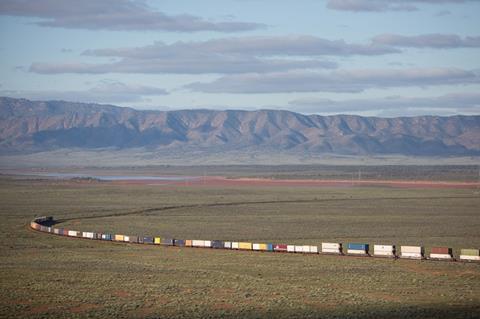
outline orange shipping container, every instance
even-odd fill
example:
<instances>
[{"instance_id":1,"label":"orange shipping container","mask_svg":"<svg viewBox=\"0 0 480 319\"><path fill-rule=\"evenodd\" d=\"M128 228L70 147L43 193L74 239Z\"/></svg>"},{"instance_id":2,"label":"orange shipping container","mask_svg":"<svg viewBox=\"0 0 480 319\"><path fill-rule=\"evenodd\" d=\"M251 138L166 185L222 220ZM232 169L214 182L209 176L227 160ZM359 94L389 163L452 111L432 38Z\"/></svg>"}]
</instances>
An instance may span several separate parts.
<instances>
[{"instance_id":1,"label":"orange shipping container","mask_svg":"<svg viewBox=\"0 0 480 319\"><path fill-rule=\"evenodd\" d=\"M124 235L117 235L116 233L115 237L115 241L123 241L124 239Z\"/></svg>"},{"instance_id":2,"label":"orange shipping container","mask_svg":"<svg viewBox=\"0 0 480 319\"><path fill-rule=\"evenodd\" d=\"M191 247L192 245L192 240L185 240L185 246Z\"/></svg>"}]
</instances>

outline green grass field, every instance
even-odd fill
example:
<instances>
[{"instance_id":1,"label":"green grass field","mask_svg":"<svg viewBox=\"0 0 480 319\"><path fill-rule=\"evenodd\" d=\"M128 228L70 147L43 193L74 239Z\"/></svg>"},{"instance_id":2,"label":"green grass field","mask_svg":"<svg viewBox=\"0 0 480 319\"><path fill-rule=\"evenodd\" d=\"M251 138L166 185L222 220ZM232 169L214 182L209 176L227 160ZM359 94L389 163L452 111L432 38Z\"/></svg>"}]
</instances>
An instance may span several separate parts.
<instances>
[{"instance_id":1,"label":"green grass field","mask_svg":"<svg viewBox=\"0 0 480 319\"><path fill-rule=\"evenodd\" d=\"M447 245L455 249L480 247L480 195L473 189L406 189L370 187L341 188L235 187L178 187L113 185L109 183L27 180L0 179L1 240L0 257L0 317L45 317L201 318L344 318L478 318L480 314L480 264L289 254L152 246L73 239L30 231L26 224L37 215L51 215L64 221L61 225L72 229L131 234L157 235L176 238L265 241L279 243L300 243L320 245L321 241L424 245L428 247Z\"/></svg>"}]
</instances>

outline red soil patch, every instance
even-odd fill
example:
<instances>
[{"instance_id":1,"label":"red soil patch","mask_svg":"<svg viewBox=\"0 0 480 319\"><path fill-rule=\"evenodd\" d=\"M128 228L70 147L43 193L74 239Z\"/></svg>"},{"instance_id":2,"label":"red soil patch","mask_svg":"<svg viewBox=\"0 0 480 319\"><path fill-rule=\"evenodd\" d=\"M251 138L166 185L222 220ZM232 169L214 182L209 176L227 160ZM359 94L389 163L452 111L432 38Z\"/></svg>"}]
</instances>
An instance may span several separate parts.
<instances>
[{"instance_id":1,"label":"red soil patch","mask_svg":"<svg viewBox=\"0 0 480 319\"><path fill-rule=\"evenodd\" d=\"M34 315L46 313L52 309L53 308L49 305L42 305L40 306L32 307L27 313L27 314Z\"/></svg>"},{"instance_id":2,"label":"red soil patch","mask_svg":"<svg viewBox=\"0 0 480 319\"><path fill-rule=\"evenodd\" d=\"M126 291L122 290L117 290L112 292L112 294L115 296L123 298L128 298L132 295Z\"/></svg>"},{"instance_id":3,"label":"red soil patch","mask_svg":"<svg viewBox=\"0 0 480 319\"><path fill-rule=\"evenodd\" d=\"M68 312L73 313L81 313L96 309L100 307L100 305L92 304L85 303L78 306L72 307L68 310Z\"/></svg>"},{"instance_id":4,"label":"red soil patch","mask_svg":"<svg viewBox=\"0 0 480 319\"><path fill-rule=\"evenodd\" d=\"M252 178L228 178L220 176L210 176L208 177L201 177L190 180L182 181L135 180L122 180L110 182L116 185L153 185L176 186L215 186L219 187L232 186L243 186L247 187L258 186L268 186L299 187L303 186L310 187L346 187L369 186L385 186L403 188L480 188L480 183L476 182L457 182L435 181L408 181L386 180L320 180L316 179L312 180L308 179L274 179Z\"/></svg>"}]
</instances>

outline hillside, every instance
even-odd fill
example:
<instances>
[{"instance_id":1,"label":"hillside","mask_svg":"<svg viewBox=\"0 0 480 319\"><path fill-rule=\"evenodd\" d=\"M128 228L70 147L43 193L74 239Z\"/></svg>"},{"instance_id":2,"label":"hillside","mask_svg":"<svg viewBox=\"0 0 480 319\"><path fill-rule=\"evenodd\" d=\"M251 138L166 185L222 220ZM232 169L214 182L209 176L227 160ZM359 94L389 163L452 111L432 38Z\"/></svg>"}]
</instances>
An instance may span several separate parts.
<instances>
[{"instance_id":1,"label":"hillside","mask_svg":"<svg viewBox=\"0 0 480 319\"><path fill-rule=\"evenodd\" d=\"M31 153L68 148L91 150L109 148L119 150L142 147L158 151L186 148L193 150L215 152L257 149L296 152L303 154L378 155L396 154L412 156L467 156L480 154L480 116L455 116L449 117L425 116L402 118L382 118L341 115L330 116L308 115L285 111L270 110L250 111L229 110L225 111L201 110L157 111L141 111L116 106L55 101L41 102L2 97L0 101L0 149L2 154Z\"/></svg>"}]
</instances>

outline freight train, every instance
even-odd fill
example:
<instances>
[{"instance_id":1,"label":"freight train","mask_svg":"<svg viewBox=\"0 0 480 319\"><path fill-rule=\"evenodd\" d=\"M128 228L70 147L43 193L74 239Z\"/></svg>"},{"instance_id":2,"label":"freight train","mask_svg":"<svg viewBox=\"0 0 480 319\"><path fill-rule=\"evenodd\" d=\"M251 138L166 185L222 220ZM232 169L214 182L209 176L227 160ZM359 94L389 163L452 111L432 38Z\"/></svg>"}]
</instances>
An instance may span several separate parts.
<instances>
[{"instance_id":1,"label":"freight train","mask_svg":"<svg viewBox=\"0 0 480 319\"><path fill-rule=\"evenodd\" d=\"M432 247L428 258L425 254L425 248L421 246L400 246L400 251L398 252L395 245L381 245L375 244L371 252L370 245L365 243L349 243L345 245L342 243L327 243L323 242L320 247L312 245L298 245L244 242L212 240L177 239L151 236L139 236L78 231L64 228L54 228L54 218L45 216L36 218L30 223L30 227L35 230L52 234L86 239L132 243L168 246L188 247L256 251L313 254L328 254L352 256L357 256L412 259L422 260L426 259L431 260L438 260L455 261L452 248L446 247ZM458 261L476 262L480 262L480 249L461 249Z\"/></svg>"}]
</instances>

